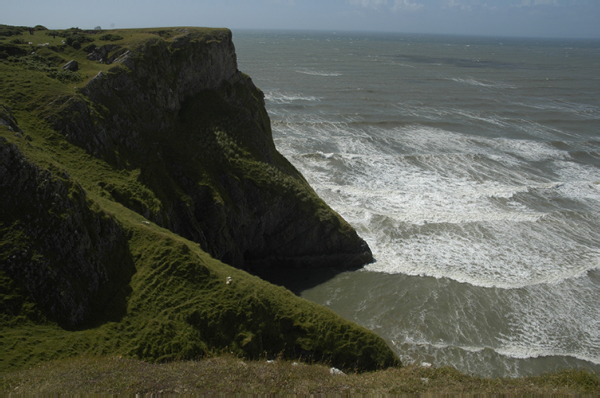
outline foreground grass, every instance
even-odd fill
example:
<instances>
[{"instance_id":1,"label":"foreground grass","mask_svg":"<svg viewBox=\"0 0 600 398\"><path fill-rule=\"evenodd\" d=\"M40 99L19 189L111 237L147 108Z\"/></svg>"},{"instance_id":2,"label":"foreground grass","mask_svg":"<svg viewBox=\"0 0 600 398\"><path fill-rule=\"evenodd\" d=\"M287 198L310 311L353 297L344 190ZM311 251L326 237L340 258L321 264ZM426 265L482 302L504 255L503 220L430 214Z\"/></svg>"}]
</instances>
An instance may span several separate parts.
<instances>
[{"instance_id":1,"label":"foreground grass","mask_svg":"<svg viewBox=\"0 0 600 398\"><path fill-rule=\"evenodd\" d=\"M125 394L177 393L181 394L240 393L348 394L358 393L381 394L423 393L430 394L478 394L482 393L511 394L578 395L583 394L600 395L600 378L583 370L572 370L534 377L514 379L487 379L465 375L450 367L436 368L427 368L412 366L359 374L333 375L328 366L279 360L274 362L260 361L246 361L230 355L220 357L191 362L174 362L163 364L151 364L140 361L115 357L85 357L43 363L31 369L3 375L1 394L88 394L92 393Z\"/></svg>"}]
</instances>

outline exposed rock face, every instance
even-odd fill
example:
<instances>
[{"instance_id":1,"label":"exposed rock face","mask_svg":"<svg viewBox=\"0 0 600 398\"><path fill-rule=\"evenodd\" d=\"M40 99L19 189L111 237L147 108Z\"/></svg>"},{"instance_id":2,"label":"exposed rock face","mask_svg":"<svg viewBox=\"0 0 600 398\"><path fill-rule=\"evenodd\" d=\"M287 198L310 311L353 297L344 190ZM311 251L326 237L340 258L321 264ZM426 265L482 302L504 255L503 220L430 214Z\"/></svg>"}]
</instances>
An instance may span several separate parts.
<instances>
[{"instance_id":1,"label":"exposed rock face","mask_svg":"<svg viewBox=\"0 0 600 398\"><path fill-rule=\"evenodd\" d=\"M92 52L88 54L88 59L93 61L97 61L102 63L111 64L129 50L122 49L118 46L109 44L109 45L100 46L95 48ZM119 49L121 51L114 51ZM109 55L112 51L112 53L109 57Z\"/></svg>"},{"instance_id":2,"label":"exposed rock face","mask_svg":"<svg viewBox=\"0 0 600 398\"><path fill-rule=\"evenodd\" d=\"M62 69L69 70L74 72L78 70L78 65L77 61L73 60L71 60L62 67Z\"/></svg>"},{"instance_id":3,"label":"exposed rock face","mask_svg":"<svg viewBox=\"0 0 600 398\"><path fill-rule=\"evenodd\" d=\"M0 255L2 265L0 269L22 286L43 309L63 325L70 327L83 323L91 311L103 311L117 295L133 272L133 263L128 253L127 237L114 219L101 212L91 209L84 190L65 173L51 173L31 163L21 153L16 145L7 143L4 138L0 138L0 219L3 224L3 243ZM5 301L3 312L14 313L18 308L11 308L11 301Z\"/></svg>"},{"instance_id":4,"label":"exposed rock face","mask_svg":"<svg viewBox=\"0 0 600 398\"><path fill-rule=\"evenodd\" d=\"M81 90L83 97L73 97L62 113L50 121L71 142L118 167L142 169L142 182L160 198L161 210L153 211L143 203L132 204L121 196L112 195L122 203L162 226L197 242L216 258L240 268L251 269L267 267L331 267L356 268L372 260L370 249L351 227L321 201L296 169L275 150L262 94L247 76L238 71L234 46L228 29L206 34L190 33L177 37L170 43L158 38L144 43L140 48L121 54L117 65L108 72L99 74Z\"/></svg>"}]
</instances>

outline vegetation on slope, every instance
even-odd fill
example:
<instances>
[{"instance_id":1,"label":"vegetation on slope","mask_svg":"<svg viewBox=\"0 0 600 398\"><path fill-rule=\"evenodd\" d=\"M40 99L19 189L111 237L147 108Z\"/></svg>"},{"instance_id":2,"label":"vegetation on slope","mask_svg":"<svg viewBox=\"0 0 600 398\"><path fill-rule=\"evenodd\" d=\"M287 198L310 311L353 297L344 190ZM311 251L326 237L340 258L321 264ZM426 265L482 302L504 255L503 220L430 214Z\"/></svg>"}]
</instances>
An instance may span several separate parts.
<instances>
[{"instance_id":1,"label":"vegetation on slope","mask_svg":"<svg viewBox=\"0 0 600 398\"><path fill-rule=\"evenodd\" d=\"M77 109L92 112L84 127L110 125L121 109L110 109L110 103L92 103L79 92L99 71L111 75L113 65L88 56L92 51L112 60L139 46L164 46L159 43L177 40L184 31L180 29L85 32L81 30L48 31L38 26L32 36L27 29L0 26L0 289L0 332L3 342L0 373L28 367L42 361L82 355L118 355L158 362L198 358L226 352L249 358L277 356L327 361L340 368L365 370L397 365L398 361L384 341L371 332L341 318L329 311L220 261L205 252L211 242L191 241L155 223L172 228L173 206L191 207L193 201L180 183L192 175L191 184L219 203L234 202L222 185L224 171L233 170L232 182L256 188L255 192L272 191L319 214L323 221L335 219L341 229L347 227L336 214L329 212L290 164L271 147L272 164L261 160L265 150L239 132L240 121L254 116L243 112L244 107L260 107L245 75L239 85L227 84L190 98L163 135L151 130L134 144L107 140L109 151L95 153L84 145L75 145L65 131L56 129L61 120L76 123L86 116ZM226 30L184 29L203 43L230 35ZM256 133L268 121L264 112L255 120L247 120ZM77 71L61 69L70 59L79 62ZM204 216L224 217L214 208L206 208ZM126 67L114 73L132 73ZM222 98L234 99L224 104Z\"/></svg>"}]
</instances>

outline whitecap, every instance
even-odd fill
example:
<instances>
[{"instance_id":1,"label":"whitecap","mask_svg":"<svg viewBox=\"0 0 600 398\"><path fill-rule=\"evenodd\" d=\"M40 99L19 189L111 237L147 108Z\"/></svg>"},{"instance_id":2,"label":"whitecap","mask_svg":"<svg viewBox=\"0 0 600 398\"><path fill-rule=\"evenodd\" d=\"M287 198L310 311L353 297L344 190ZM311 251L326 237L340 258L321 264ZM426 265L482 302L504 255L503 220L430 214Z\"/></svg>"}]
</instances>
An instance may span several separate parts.
<instances>
[{"instance_id":1,"label":"whitecap","mask_svg":"<svg viewBox=\"0 0 600 398\"><path fill-rule=\"evenodd\" d=\"M314 76L331 77L335 77L342 76L342 74L337 72L328 72L315 70L307 69L296 69L295 72L308 75Z\"/></svg>"},{"instance_id":2,"label":"whitecap","mask_svg":"<svg viewBox=\"0 0 600 398\"><path fill-rule=\"evenodd\" d=\"M470 77L466 78L451 78L449 79L458 83L476 86L495 88L510 89L516 89L516 86L509 84L501 82L483 82Z\"/></svg>"},{"instance_id":3,"label":"whitecap","mask_svg":"<svg viewBox=\"0 0 600 398\"><path fill-rule=\"evenodd\" d=\"M279 104L288 104L297 101L312 102L316 102L322 100L315 96L308 96L300 94L294 93L275 91L265 91L265 99L267 102L271 102Z\"/></svg>"}]
</instances>

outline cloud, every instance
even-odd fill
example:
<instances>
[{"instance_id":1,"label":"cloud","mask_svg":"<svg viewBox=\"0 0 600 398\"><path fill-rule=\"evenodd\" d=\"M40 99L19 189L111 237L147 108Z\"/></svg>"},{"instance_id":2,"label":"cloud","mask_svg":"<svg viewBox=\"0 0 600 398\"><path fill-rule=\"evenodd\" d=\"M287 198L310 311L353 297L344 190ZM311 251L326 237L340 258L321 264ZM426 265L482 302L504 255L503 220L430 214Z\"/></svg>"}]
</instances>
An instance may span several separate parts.
<instances>
[{"instance_id":1,"label":"cloud","mask_svg":"<svg viewBox=\"0 0 600 398\"><path fill-rule=\"evenodd\" d=\"M388 10L397 11L411 11L418 10L424 6L415 0L353 0L349 0L349 4L355 6L360 6L365 8L369 8L378 10L383 8Z\"/></svg>"},{"instance_id":2,"label":"cloud","mask_svg":"<svg viewBox=\"0 0 600 398\"><path fill-rule=\"evenodd\" d=\"M558 5L558 0L523 0L521 5L523 6L542 5Z\"/></svg>"},{"instance_id":3,"label":"cloud","mask_svg":"<svg viewBox=\"0 0 600 398\"><path fill-rule=\"evenodd\" d=\"M392 8L393 11L404 11L406 10L411 11L415 11L420 9L424 7L424 5L416 2L413 0L395 0L394 4Z\"/></svg>"},{"instance_id":4,"label":"cloud","mask_svg":"<svg viewBox=\"0 0 600 398\"><path fill-rule=\"evenodd\" d=\"M364 8L380 8L380 7L388 4L388 0L349 0L350 5L366 7Z\"/></svg>"}]
</instances>

